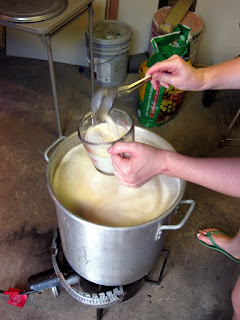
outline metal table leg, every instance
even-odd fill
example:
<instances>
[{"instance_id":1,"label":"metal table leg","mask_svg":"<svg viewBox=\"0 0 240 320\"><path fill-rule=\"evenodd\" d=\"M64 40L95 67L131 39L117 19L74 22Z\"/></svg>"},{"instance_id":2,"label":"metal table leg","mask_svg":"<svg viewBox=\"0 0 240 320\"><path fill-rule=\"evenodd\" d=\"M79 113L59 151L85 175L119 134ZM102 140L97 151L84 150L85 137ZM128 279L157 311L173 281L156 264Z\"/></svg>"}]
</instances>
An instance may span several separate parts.
<instances>
[{"instance_id":1,"label":"metal table leg","mask_svg":"<svg viewBox=\"0 0 240 320\"><path fill-rule=\"evenodd\" d=\"M61 28L59 28L59 29L50 35L50 34L43 35L39 35L39 37L45 47L46 47L47 51L49 67L50 76L53 96L55 111L56 115L57 123L59 138L63 137L60 114L59 110L57 94L54 67L52 53L51 40L51 36L52 36L61 30ZM93 96L94 92L94 63L93 42L93 8L91 3L88 8L89 29L90 49L90 67L91 89L91 96Z\"/></svg>"},{"instance_id":2,"label":"metal table leg","mask_svg":"<svg viewBox=\"0 0 240 320\"><path fill-rule=\"evenodd\" d=\"M90 69L91 87L91 96L93 96L94 92L94 62L93 45L93 9L92 4L89 8L89 33L90 51Z\"/></svg>"},{"instance_id":3,"label":"metal table leg","mask_svg":"<svg viewBox=\"0 0 240 320\"><path fill-rule=\"evenodd\" d=\"M231 130L235 124L238 119L240 115L240 108L239 108L231 122L227 129L225 136L223 137L219 146L220 147L222 147L226 141L230 141L235 140L237 139L229 139L228 137L230 133Z\"/></svg>"},{"instance_id":4,"label":"metal table leg","mask_svg":"<svg viewBox=\"0 0 240 320\"><path fill-rule=\"evenodd\" d=\"M52 89L54 104L57 122L58 131L59 137L62 137L63 136L61 124L60 114L59 110L57 94L56 85L54 68L53 61L51 43L51 39L50 35L43 35L45 36L41 36L41 39L45 45L45 46L47 50L49 67L50 76Z\"/></svg>"}]
</instances>

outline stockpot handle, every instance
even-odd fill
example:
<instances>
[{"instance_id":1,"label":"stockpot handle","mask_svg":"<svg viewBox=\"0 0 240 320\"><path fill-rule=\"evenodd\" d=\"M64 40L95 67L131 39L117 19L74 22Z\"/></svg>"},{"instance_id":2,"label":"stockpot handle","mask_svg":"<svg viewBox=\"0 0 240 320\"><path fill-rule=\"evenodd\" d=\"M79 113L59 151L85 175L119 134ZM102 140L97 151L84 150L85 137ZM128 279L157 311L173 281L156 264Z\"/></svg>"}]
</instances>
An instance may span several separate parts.
<instances>
[{"instance_id":1,"label":"stockpot handle","mask_svg":"<svg viewBox=\"0 0 240 320\"><path fill-rule=\"evenodd\" d=\"M155 241L157 241L160 239L161 235L164 230L176 230L181 228L185 224L195 207L195 201L193 200L183 200L178 204L190 204L190 207L182 220L179 224L175 225L159 225L155 238Z\"/></svg>"},{"instance_id":2,"label":"stockpot handle","mask_svg":"<svg viewBox=\"0 0 240 320\"><path fill-rule=\"evenodd\" d=\"M47 163L48 161L49 163L49 158L48 153L60 142L65 139L67 138L64 136L63 136L59 138L53 143L48 147L44 153L44 157Z\"/></svg>"},{"instance_id":3,"label":"stockpot handle","mask_svg":"<svg viewBox=\"0 0 240 320\"><path fill-rule=\"evenodd\" d=\"M56 240L58 236L58 231L56 231L53 238L52 243L52 261L55 272L65 290L74 298L80 302L86 305L95 307L100 308L106 308L122 301L125 295L122 284L112 290L106 292L101 292L97 294L95 293L88 293L78 290L70 285L65 278L63 274L60 270L57 261L57 257L58 251L57 244Z\"/></svg>"}]
</instances>

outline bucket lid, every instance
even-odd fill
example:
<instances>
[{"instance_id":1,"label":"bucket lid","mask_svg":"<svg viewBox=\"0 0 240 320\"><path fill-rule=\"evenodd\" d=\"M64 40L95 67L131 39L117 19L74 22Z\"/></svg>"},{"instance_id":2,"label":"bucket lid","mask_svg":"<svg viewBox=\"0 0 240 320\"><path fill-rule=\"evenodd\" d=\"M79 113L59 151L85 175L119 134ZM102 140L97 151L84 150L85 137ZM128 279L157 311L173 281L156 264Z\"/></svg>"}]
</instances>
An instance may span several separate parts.
<instances>
[{"instance_id":1,"label":"bucket lid","mask_svg":"<svg viewBox=\"0 0 240 320\"><path fill-rule=\"evenodd\" d=\"M94 22L93 27L93 35L94 41L103 41L112 42L116 43L125 41L130 39L131 35L131 27L126 24L120 21L112 20L102 20ZM88 29L87 31L87 36L88 34Z\"/></svg>"}]
</instances>

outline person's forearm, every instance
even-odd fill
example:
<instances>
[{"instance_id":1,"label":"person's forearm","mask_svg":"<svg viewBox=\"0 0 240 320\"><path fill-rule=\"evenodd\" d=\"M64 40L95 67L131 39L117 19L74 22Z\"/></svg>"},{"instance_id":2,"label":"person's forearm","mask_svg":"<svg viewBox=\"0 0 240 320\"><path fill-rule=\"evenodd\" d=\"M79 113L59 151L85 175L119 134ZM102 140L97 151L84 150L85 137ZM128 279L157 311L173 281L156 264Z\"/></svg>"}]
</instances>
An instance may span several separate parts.
<instances>
[{"instance_id":1,"label":"person's forearm","mask_svg":"<svg viewBox=\"0 0 240 320\"><path fill-rule=\"evenodd\" d=\"M240 87L240 57L234 59L214 66L203 68L198 69L201 73L203 77L204 81L203 85L202 90L214 89L218 90L221 89L239 89Z\"/></svg>"},{"instance_id":2,"label":"person's forearm","mask_svg":"<svg viewBox=\"0 0 240 320\"><path fill-rule=\"evenodd\" d=\"M195 183L213 190L232 196L236 197L240 197L240 158L195 158L189 157L173 152L168 152L167 154L166 169L163 173L169 176L176 177L190 182Z\"/></svg>"}]
</instances>

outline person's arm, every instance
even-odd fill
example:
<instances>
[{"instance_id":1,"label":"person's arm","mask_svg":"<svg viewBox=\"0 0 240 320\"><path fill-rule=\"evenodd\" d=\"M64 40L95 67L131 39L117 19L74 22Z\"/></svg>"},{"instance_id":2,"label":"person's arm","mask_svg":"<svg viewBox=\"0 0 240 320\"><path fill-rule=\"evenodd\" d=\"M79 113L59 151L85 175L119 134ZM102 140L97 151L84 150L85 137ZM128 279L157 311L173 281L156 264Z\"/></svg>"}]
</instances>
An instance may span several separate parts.
<instances>
[{"instance_id":1,"label":"person's arm","mask_svg":"<svg viewBox=\"0 0 240 320\"><path fill-rule=\"evenodd\" d=\"M172 152L167 154L167 166L164 174L174 177L180 178L185 180L208 188L219 192L228 195L236 197L240 197L240 158L194 158L181 155L177 153Z\"/></svg>"},{"instance_id":2,"label":"person's arm","mask_svg":"<svg viewBox=\"0 0 240 320\"><path fill-rule=\"evenodd\" d=\"M126 186L133 187L139 187L156 175L163 174L173 177L179 178L208 188L231 196L240 197L240 158L194 158L182 155L175 152L157 149L147 145L139 143L117 143L108 150L112 154L113 165L115 169L114 173L118 178L120 183ZM122 158L120 154L124 152L130 153L130 158Z\"/></svg>"},{"instance_id":3,"label":"person's arm","mask_svg":"<svg viewBox=\"0 0 240 320\"><path fill-rule=\"evenodd\" d=\"M211 89L240 89L240 57L228 61L217 65L198 69L193 67L177 55L174 55L166 60L157 63L147 70L146 75L152 75L151 83L155 89L160 85L167 87L171 85L181 90L190 91L201 91Z\"/></svg>"}]
</instances>

